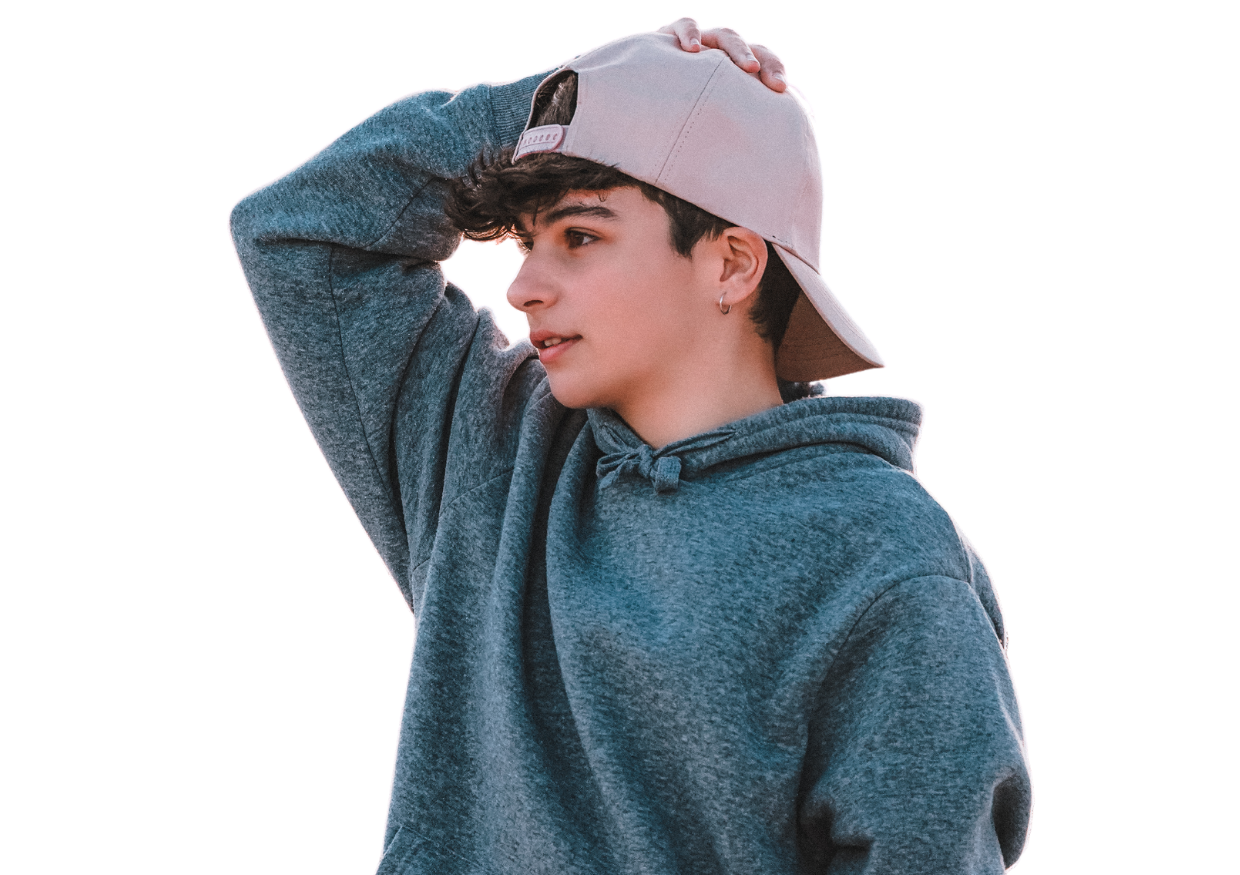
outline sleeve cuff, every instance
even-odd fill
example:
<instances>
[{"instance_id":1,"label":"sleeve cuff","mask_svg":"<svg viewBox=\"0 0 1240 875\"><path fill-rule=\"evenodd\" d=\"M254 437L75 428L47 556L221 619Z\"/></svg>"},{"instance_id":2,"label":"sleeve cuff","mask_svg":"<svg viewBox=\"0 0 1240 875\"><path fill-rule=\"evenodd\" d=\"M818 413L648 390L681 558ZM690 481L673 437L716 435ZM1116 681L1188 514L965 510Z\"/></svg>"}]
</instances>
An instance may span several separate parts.
<instances>
[{"instance_id":1,"label":"sleeve cuff","mask_svg":"<svg viewBox=\"0 0 1240 875\"><path fill-rule=\"evenodd\" d=\"M533 96L538 86L552 71L547 71L524 79L490 88L490 99L495 128L500 144L506 146L515 143L527 123L531 109Z\"/></svg>"}]
</instances>

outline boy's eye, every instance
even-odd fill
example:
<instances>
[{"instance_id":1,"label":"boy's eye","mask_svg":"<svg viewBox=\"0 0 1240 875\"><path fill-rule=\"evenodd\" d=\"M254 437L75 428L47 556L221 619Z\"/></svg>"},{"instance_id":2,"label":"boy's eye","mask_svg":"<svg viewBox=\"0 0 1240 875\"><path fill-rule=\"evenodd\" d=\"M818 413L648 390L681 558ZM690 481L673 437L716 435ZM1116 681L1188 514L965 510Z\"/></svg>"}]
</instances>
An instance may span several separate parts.
<instances>
[{"instance_id":1,"label":"boy's eye","mask_svg":"<svg viewBox=\"0 0 1240 875\"><path fill-rule=\"evenodd\" d=\"M565 232L565 238L570 249L574 249L587 245L597 239L597 237L587 232L575 229L571 229Z\"/></svg>"},{"instance_id":2,"label":"boy's eye","mask_svg":"<svg viewBox=\"0 0 1240 875\"><path fill-rule=\"evenodd\" d=\"M514 235L518 248L525 253L529 253L533 248L533 242L531 238L528 238Z\"/></svg>"}]
</instances>

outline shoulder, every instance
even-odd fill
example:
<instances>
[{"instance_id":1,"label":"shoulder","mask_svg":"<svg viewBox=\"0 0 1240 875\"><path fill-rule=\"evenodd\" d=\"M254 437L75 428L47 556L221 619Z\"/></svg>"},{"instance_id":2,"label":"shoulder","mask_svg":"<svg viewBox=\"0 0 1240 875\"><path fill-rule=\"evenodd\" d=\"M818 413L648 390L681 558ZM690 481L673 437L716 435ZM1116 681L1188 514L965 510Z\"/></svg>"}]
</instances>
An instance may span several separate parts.
<instances>
[{"instance_id":1,"label":"shoulder","mask_svg":"<svg viewBox=\"0 0 1240 875\"><path fill-rule=\"evenodd\" d=\"M971 575L966 547L951 517L911 474L872 455L860 452L823 452L816 458L801 459L779 471L779 488L772 490L782 501L787 519L830 538L833 553L868 562L887 555L892 565L904 568L906 577L940 575L969 580Z\"/></svg>"},{"instance_id":2,"label":"shoulder","mask_svg":"<svg viewBox=\"0 0 1240 875\"><path fill-rule=\"evenodd\" d=\"M827 590L837 594L849 593L863 604L902 582L924 578L949 578L960 582L981 603L1000 641L1006 641L1001 614L984 566L947 511L909 471L880 454L852 443L805 445L777 453L734 472L746 490L759 494L768 514L778 519L782 541L810 551L819 576L834 583Z\"/></svg>"},{"instance_id":3,"label":"shoulder","mask_svg":"<svg viewBox=\"0 0 1240 875\"><path fill-rule=\"evenodd\" d=\"M866 453L833 454L803 468L805 489L789 517L820 534L832 563L855 570L866 569L870 580L865 587L877 598L890 587L921 579L956 580L981 606L1002 645L1006 646L1006 633L996 597L982 561L950 515L913 475Z\"/></svg>"}]
</instances>

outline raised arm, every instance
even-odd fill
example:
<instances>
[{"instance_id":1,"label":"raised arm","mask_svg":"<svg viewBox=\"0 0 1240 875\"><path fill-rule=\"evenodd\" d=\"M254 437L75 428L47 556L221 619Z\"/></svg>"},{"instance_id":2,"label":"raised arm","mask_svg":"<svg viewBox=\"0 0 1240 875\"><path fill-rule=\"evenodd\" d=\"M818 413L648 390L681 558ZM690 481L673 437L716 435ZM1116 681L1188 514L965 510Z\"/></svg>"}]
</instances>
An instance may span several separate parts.
<instances>
[{"instance_id":1,"label":"raised arm","mask_svg":"<svg viewBox=\"0 0 1240 875\"><path fill-rule=\"evenodd\" d=\"M243 200L232 213L232 229L244 270L286 376L314 434L361 521L408 598L409 570L429 546L418 539L430 530L446 490L469 488L469 482L444 483L444 473L453 416L465 384L466 403L479 407L470 439L484 449L475 470L482 478L510 452L523 406L542 374L528 346L505 350L507 343L486 314L477 314L459 290L446 285L437 263L452 254L460 238L442 213L447 178L461 175L475 155L515 141L525 122L539 75L502 87L479 86L459 93L431 92L407 98L377 113L288 176Z\"/></svg>"},{"instance_id":2,"label":"raised arm","mask_svg":"<svg viewBox=\"0 0 1240 875\"><path fill-rule=\"evenodd\" d=\"M412 604L409 572L427 557L441 504L510 468L522 418L545 374L528 345L510 348L487 314L477 314L460 291L445 283L437 263L452 254L460 238L442 211L449 179L461 176L475 156L516 142L543 74L510 85L416 95L380 111L288 176L244 200L233 212L233 233L245 272L289 383L329 463L377 548ZM750 47L731 31L699 31L690 19L669 26L687 51L718 47L747 69L756 69L771 88L782 89L780 61L760 46Z\"/></svg>"}]
</instances>

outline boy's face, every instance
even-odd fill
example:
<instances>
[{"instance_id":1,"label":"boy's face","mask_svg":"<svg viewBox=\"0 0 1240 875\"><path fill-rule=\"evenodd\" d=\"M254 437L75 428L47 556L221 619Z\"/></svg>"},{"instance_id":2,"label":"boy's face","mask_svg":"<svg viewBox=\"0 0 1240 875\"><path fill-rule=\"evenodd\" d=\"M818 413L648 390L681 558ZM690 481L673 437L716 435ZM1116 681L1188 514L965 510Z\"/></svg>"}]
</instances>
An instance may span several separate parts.
<instances>
[{"instance_id":1,"label":"boy's face","mask_svg":"<svg viewBox=\"0 0 1240 875\"><path fill-rule=\"evenodd\" d=\"M522 267L508 291L508 301L527 315L531 339L548 374L552 394L567 407L608 406L621 414L655 395L679 375L692 372L699 349L701 320L708 318L712 302L703 298L709 259L680 257L671 246L669 220L662 207L646 199L637 188L624 187L601 192L573 192L535 218L523 215L518 234L527 253Z\"/></svg>"}]
</instances>

